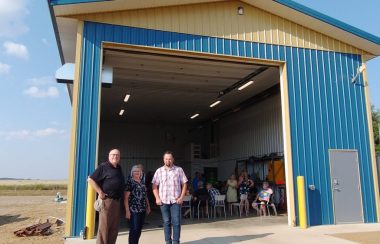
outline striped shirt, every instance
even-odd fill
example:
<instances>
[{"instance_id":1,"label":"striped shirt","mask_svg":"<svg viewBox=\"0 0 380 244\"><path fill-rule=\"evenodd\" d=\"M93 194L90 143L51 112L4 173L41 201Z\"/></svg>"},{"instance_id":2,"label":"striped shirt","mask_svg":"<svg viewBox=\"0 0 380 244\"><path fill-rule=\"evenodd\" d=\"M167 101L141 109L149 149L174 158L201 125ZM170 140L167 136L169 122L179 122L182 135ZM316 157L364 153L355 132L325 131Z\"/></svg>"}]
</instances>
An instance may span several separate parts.
<instances>
[{"instance_id":1,"label":"striped shirt","mask_svg":"<svg viewBox=\"0 0 380 244\"><path fill-rule=\"evenodd\" d=\"M152 184L159 186L159 196L162 203L166 204L170 204L175 203L178 198L180 197L181 193L181 185L187 182L188 180L182 168L173 165L171 168L166 168L168 167L163 166L157 169L154 175L152 180Z\"/></svg>"}]
</instances>

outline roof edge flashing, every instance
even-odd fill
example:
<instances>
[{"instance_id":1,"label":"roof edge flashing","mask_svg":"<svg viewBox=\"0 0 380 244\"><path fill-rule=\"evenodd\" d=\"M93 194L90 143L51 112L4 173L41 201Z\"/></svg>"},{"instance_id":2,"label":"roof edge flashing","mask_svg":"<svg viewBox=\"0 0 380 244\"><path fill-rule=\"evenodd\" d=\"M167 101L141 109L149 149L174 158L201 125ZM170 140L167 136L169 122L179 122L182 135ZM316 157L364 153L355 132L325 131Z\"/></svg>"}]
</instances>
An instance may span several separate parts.
<instances>
[{"instance_id":1,"label":"roof edge flashing","mask_svg":"<svg viewBox=\"0 0 380 244\"><path fill-rule=\"evenodd\" d=\"M350 33L354 35L358 36L371 42L375 44L380 45L380 37L374 35L355 27L345 23L339 20L317 11L303 5L290 0L272 0L284 6L288 7L297 11L304 14L319 20L325 23L329 24L342 30Z\"/></svg>"},{"instance_id":2,"label":"roof edge flashing","mask_svg":"<svg viewBox=\"0 0 380 244\"><path fill-rule=\"evenodd\" d=\"M51 0L49 1L50 5L55 6L60 5L77 4L89 3L96 2L112 1L114 0Z\"/></svg>"}]
</instances>

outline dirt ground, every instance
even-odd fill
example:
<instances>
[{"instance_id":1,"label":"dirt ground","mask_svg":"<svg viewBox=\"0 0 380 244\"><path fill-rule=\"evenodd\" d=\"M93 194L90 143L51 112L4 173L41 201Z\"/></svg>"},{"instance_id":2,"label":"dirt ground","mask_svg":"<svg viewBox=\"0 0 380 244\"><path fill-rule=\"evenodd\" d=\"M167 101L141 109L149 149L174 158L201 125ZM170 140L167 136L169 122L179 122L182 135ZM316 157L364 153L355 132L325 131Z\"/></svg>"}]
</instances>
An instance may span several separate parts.
<instances>
[{"instance_id":1,"label":"dirt ground","mask_svg":"<svg viewBox=\"0 0 380 244\"><path fill-rule=\"evenodd\" d=\"M58 203L54 202L54 194L47 196L4 196L4 194L0 194L0 244L26 243L37 244L44 243L48 244L55 243L64 243L63 237L64 235L64 225L61 226L53 225L51 229L53 233L48 236L16 237L13 232L22 228L38 223L38 221L45 222L47 218L54 222L55 222L55 218L65 220L66 204L64 203Z\"/></svg>"},{"instance_id":2,"label":"dirt ground","mask_svg":"<svg viewBox=\"0 0 380 244\"><path fill-rule=\"evenodd\" d=\"M349 233L345 233L333 234L332 236L347 240L363 244L378 244L380 241L380 231L376 231L374 232L363 232Z\"/></svg>"}]
</instances>

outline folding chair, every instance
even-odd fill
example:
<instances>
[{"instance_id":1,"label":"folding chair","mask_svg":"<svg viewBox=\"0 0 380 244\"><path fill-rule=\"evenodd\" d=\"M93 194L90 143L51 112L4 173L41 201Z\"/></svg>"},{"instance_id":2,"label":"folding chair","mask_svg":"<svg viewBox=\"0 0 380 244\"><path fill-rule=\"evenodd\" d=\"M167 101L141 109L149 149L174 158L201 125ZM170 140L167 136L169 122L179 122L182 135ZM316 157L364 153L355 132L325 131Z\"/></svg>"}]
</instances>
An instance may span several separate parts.
<instances>
[{"instance_id":1,"label":"folding chair","mask_svg":"<svg viewBox=\"0 0 380 244\"><path fill-rule=\"evenodd\" d=\"M239 215L241 218L242 214L242 210L241 212L243 204L245 205L246 216L247 215L248 217L249 211L249 207L248 196L246 194L242 194L240 197L240 202L238 203L232 203L231 206L231 213L230 213L232 217L233 208L236 207L237 207L239 211Z\"/></svg>"},{"instance_id":2,"label":"folding chair","mask_svg":"<svg viewBox=\"0 0 380 244\"><path fill-rule=\"evenodd\" d=\"M204 205L207 215L208 219L209 218L209 214L208 203L209 197L204 196L200 196L199 199L199 201L197 207L198 220L199 220L200 214L200 207L203 207L200 205ZM203 210L202 212L202 218L203 216Z\"/></svg>"},{"instance_id":3,"label":"folding chair","mask_svg":"<svg viewBox=\"0 0 380 244\"><path fill-rule=\"evenodd\" d=\"M191 220L193 218L192 213L192 203L191 205L192 196L190 195L186 195L185 197L184 195L183 202L181 208L182 210L182 208L185 209L189 209L190 211L190 216Z\"/></svg>"},{"instance_id":4,"label":"folding chair","mask_svg":"<svg viewBox=\"0 0 380 244\"><path fill-rule=\"evenodd\" d=\"M215 198L215 202L213 206L214 212L214 218L216 218L216 209L219 208L223 208L225 217L226 219L226 216L225 201L226 195L216 195Z\"/></svg>"}]
</instances>

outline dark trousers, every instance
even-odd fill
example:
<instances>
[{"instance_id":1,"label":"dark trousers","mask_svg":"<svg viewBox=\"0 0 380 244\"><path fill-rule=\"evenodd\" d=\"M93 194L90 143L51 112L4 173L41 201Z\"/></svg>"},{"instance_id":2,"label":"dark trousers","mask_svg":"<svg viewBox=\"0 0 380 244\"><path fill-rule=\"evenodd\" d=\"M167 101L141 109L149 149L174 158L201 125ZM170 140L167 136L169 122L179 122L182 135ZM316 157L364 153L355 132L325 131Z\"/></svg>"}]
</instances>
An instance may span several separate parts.
<instances>
[{"instance_id":1,"label":"dark trousers","mask_svg":"<svg viewBox=\"0 0 380 244\"><path fill-rule=\"evenodd\" d=\"M129 223L129 244L138 244L144 222L145 217L146 213L145 212L135 213L131 212L131 217Z\"/></svg>"},{"instance_id":2,"label":"dark trousers","mask_svg":"<svg viewBox=\"0 0 380 244\"><path fill-rule=\"evenodd\" d=\"M117 235L118 237L118 230L120 219L119 214L120 216L120 200L110 199L104 199L104 207L99 213L99 224L97 236L97 244L112 244L116 243Z\"/></svg>"}]
</instances>

